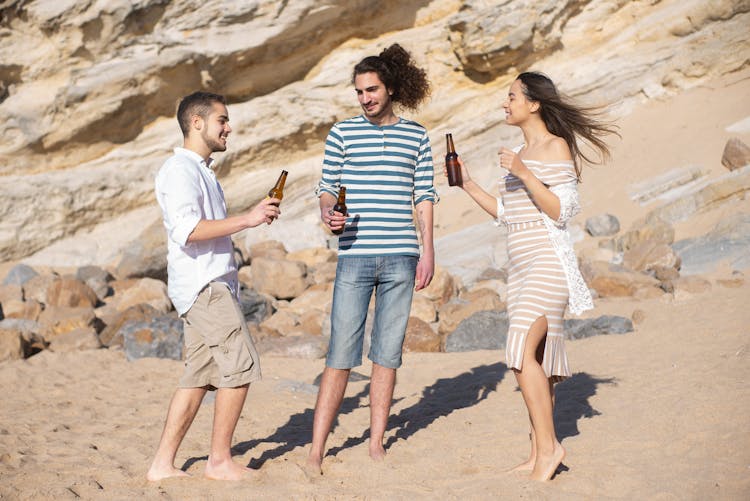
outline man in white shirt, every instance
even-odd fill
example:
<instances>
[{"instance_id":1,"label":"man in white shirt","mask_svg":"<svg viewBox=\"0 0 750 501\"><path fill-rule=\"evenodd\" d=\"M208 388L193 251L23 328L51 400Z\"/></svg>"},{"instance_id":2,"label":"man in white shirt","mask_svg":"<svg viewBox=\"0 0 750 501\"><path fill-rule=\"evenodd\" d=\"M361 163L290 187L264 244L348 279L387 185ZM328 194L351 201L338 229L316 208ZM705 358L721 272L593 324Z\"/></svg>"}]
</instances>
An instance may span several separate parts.
<instances>
[{"instance_id":1,"label":"man in white shirt","mask_svg":"<svg viewBox=\"0 0 750 501\"><path fill-rule=\"evenodd\" d=\"M248 212L237 216L227 217L224 195L212 169L212 153L226 150L227 138L231 130L225 99L217 94L197 92L183 98L178 107L177 117L185 142L164 164L156 176L155 189L168 237L168 290L170 298L184 322L185 371L171 401L158 449L146 477L151 481L188 474L173 465L177 450L193 420L207 391L217 390L210 452L205 469L205 476L212 479L239 480L250 477L251 470L234 462L231 456L231 441L250 383L261 378L259 359L238 303L238 278L230 234L265 223L270 224L279 216L278 199L268 197Z\"/></svg>"}]
</instances>

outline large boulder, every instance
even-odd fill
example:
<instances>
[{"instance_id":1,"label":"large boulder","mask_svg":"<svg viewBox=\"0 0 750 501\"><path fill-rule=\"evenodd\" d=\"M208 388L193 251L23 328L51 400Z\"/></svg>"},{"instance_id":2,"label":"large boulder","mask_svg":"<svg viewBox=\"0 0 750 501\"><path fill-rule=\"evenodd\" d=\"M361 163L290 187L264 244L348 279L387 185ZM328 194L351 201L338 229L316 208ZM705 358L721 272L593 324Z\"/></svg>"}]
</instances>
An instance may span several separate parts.
<instances>
[{"instance_id":1,"label":"large boulder","mask_svg":"<svg viewBox=\"0 0 750 501\"><path fill-rule=\"evenodd\" d=\"M124 341L123 336L122 329L126 324L136 322L149 322L150 320L159 316L160 312L149 304L141 303L132 306L120 312L118 312L106 323L106 327L100 332L99 337L101 344L106 347L122 346Z\"/></svg>"},{"instance_id":2,"label":"large boulder","mask_svg":"<svg viewBox=\"0 0 750 501\"><path fill-rule=\"evenodd\" d=\"M59 335L50 340L49 350L56 352L65 352L96 349L100 349L102 345L95 329L91 327L81 327Z\"/></svg>"},{"instance_id":3,"label":"large boulder","mask_svg":"<svg viewBox=\"0 0 750 501\"><path fill-rule=\"evenodd\" d=\"M645 274L634 272L618 265L600 261L583 261L581 265L581 272L588 286L596 291L599 297L620 297L624 296L653 297L662 294L659 280Z\"/></svg>"},{"instance_id":4,"label":"large boulder","mask_svg":"<svg viewBox=\"0 0 750 501\"><path fill-rule=\"evenodd\" d=\"M453 332L447 335L445 342L445 352L453 352L470 351L484 349L500 349L505 347L509 322L507 311L487 310L475 313L467 319L463 320Z\"/></svg>"},{"instance_id":5,"label":"large boulder","mask_svg":"<svg viewBox=\"0 0 750 501\"><path fill-rule=\"evenodd\" d=\"M278 299L291 299L300 295L308 287L307 268L304 263L296 261L289 261L285 259L273 259L262 257L252 259L252 276L253 288L262 293L268 294Z\"/></svg>"},{"instance_id":6,"label":"large boulder","mask_svg":"<svg viewBox=\"0 0 750 501\"><path fill-rule=\"evenodd\" d=\"M725 263L735 270L741 270L750 267L750 218L750 214L736 213L719 222L710 232L702 236L680 240L672 246L681 259L681 275L694 275L708 273L714 271L721 263Z\"/></svg>"},{"instance_id":7,"label":"large boulder","mask_svg":"<svg viewBox=\"0 0 750 501\"><path fill-rule=\"evenodd\" d=\"M140 304L147 304L161 313L166 313L172 310L173 306L168 294L167 285L160 280L149 278L141 278L131 287L126 289L115 297L115 305L118 311L124 311L133 306Z\"/></svg>"},{"instance_id":8,"label":"large boulder","mask_svg":"<svg viewBox=\"0 0 750 501\"><path fill-rule=\"evenodd\" d=\"M93 308L89 307L74 307L48 306L39 317L39 322L43 328L43 333L45 340L49 342L55 337L80 328L93 328L100 331L103 327L99 320L96 316Z\"/></svg>"},{"instance_id":9,"label":"large boulder","mask_svg":"<svg viewBox=\"0 0 750 501\"><path fill-rule=\"evenodd\" d=\"M183 340L183 322L174 316L162 315L146 321L135 321L127 322L120 330L123 337L125 354L129 361L146 357L166 358L177 360L182 360Z\"/></svg>"},{"instance_id":10,"label":"large boulder","mask_svg":"<svg viewBox=\"0 0 750 501\"><path fill-rule=\"evenodd\" d=\"M38 275L38 273L32 267L25 264L18 264L10 269L3 280L2 285L23 285L29 280Z\"/></svg>"},{"instance_id":11,"label":"large boulder","mask_svg":"<svg viewBox=\"0 0 750 501\"><path fill-rule=\"evenodd\" d=\"M566 319L564 322L564 330L565 336L569 339L578 339L605 334L623 334L633 331L633 324L632 320L624 317L609 315L605 315L596 318L580 319Z\"/></svg>"},{"instance_id":12,"label":"large boulder","mask_svg":"<svg viewBox=\"0 0 750 501\"><path fill-rule=\"evenodd\" d=\"M436 265L433 278L429 286L417 292L416 294L425 297L439 306L445 303L458 294L458 284L455 278L443 267L437 266Z\"/></svg>"},{"instance_id":13,"label":"large boulder","mask_svg":"<svg viewBox=\"0 0 750 501\"><path fill-rule=\"evenodd\" d=\"M415 317L410 317L408 321L403 348L404 352L439 352L441 349L441 336L433 330L427 322Z\"/></svg>"},{"instance_id":14,"label":"large boulder","mask_svg":"<svg viewBox=\"0 0 750 501\"><path fill-rule=\"evenodd\" d=\"M610 236L619 232L620 228L619 220L612 214L605 213L590 217L585 221L585 229L589 235L596 237L603 236Z\"/></svg>"}]
</instances>

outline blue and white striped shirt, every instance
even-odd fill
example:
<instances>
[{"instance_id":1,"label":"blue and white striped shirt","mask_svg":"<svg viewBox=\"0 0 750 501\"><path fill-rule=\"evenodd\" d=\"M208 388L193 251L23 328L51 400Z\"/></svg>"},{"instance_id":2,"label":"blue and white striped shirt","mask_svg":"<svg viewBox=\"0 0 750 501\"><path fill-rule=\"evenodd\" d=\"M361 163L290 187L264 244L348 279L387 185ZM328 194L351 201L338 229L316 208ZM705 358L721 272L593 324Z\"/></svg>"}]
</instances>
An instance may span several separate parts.
<instances>
[{"instance_id":1,"label":"blue and white striped shirt","mask_svg":"<svg viewBox=\"0 0 750 501\"><path fill-rule=\"evenodd\" d=\"M331 129L326 140L322 179L319 183L317 193L325 192L337 197L340 185L346 187L346 203L349 215L344 231L339 237L339 256L419 255L419 247L413 215L413 206L427 200L437 204L439 197L433 185L433 164L429 139L426 129L418 123L401 118L393 125L377 126L361 115L335 124Z\"/></svg>"}]
</instances>

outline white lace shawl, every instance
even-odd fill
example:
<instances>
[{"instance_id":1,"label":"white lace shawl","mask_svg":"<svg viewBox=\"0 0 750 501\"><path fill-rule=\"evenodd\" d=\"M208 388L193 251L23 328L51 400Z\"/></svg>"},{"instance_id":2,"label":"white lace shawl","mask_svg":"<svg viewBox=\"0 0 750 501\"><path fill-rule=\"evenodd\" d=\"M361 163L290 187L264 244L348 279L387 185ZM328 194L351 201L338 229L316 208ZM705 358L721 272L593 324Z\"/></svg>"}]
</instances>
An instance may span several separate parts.
<instances>
[{"instance_id":1,"label":"white lace shawl","mask_svg":"<svg viewBox=\"0 0 750 501\"><path fill-rule=\"evenodd\" d=\"M569 294L569 302L568 306L571 313L577 315L593 308L593 302L591 294L579 270L577 260L569 233L567 229L567 221L580 212L580 207L576 180L548 188L558 197L560 204L560 214L557 220L553 220L544 212L540 211L549 235L552 246L562 265L567 279ZM496 224L506 224L502 199L497 197L497 217Z\"/></svg>"}]
</instances>

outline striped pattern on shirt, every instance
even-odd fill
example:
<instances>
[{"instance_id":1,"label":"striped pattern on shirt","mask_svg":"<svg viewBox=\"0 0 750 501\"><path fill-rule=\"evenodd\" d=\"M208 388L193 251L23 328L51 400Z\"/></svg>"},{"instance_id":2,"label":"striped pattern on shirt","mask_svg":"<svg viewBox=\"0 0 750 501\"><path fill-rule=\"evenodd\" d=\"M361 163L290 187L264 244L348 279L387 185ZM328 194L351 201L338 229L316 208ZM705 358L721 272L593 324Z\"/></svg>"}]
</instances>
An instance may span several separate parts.
<instances>
[{"instance_id":1,"label":"striped pattern on shirt","mask_svg":"<svg viewBox=\"0 0 750 501\"><path fill-rule=\"evenodd\" d=\"M326 139L322 178L318 187L318 194L325 192L338 197L339 186L346 186L346 203L349 215L344 231L339 237L339 255L373 256L388 255L419 255L419 247L413 215L413 206L427 200L436 203L439 199L432 182L434 173L430 144L426 129L418 123L400 118L395 125L375 126L362 115L334 124Z\"/></svg>"}]
</instances>

